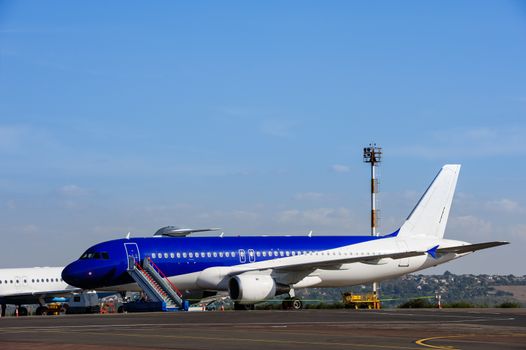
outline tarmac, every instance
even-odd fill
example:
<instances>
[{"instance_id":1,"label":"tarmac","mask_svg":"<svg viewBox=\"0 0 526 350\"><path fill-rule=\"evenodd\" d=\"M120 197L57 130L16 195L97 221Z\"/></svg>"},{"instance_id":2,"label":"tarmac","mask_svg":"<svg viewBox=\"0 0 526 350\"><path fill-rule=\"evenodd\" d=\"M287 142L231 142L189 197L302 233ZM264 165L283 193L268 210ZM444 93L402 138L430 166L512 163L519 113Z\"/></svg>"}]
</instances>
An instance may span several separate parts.
<instances>
[{"instance_id":1,"label":"tarmac","mask_svg":"<svg viewBox=\"0 0 526 350\"><path fill-rule=\"evenodd\" d=\"M0 350L67 349L84 350L101 349L226 349L274 350L285 349L401 349L526 349L526 309L448 309L436 310L424 309L342 310L184 312L160 313L45 316L37 317L9 317L0 319Z\"/></svg>"}]
</instances>

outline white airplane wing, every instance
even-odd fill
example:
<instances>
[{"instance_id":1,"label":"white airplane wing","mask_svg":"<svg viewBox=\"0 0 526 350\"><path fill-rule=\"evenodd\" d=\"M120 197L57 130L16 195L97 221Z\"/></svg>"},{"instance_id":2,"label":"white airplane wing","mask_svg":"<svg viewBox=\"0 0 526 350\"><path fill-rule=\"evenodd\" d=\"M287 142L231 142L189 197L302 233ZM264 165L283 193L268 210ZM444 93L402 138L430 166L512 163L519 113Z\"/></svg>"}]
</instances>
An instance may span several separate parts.
<instances>
[{"instance_id":1,"label":"white airplane wing","mask_svg":"<svg viewBox=\"0 0 526 350\"><path fill-rule=\"evenodd\" d=\"M281 271L302 271L320 269L340 269L343 264L363 262L361 263L375 264L386 258L394 259L398 259L424 255L429 253L429 251L410 251L406 252L400 252L383 254L356 256L326 255L322 255L314 253L303 255L280 258L274 260L255 263L245 266L237 266L229 275L235 275L250 271L267 270L271 269Z\"/></svg>"},{"instance_id":2,"label":"white airplane wing","mask_svg":"<svg viewBox=\"0 0 526 350\"><path fill-rule=\"evenodd\" d=\"M436 253L455 253L459 254L463 253L472 252L483 249L509 244L509 242L505 241L494 241L492 242L488 242L473 244L458 246L443 248L438 247L436 250Z\"/></svg>"},{"instance_id":3,"label":"white airplane wing","mask_svg":"<svg viewBox=\"0 0 526 350\"><path fill-rule=\"evenodd\" d=\"M327 256L314 253L310 253L305 255L293 256L281 258L270 261L258 262L243 266L238 266L231 271L229 275L235 275L250 271L273 270L286 272L287 271L311 271L317 269L325 269L329 270L336 269L341 269L341 265L352 263L381 264L383 259L399 259L425 255L429 255L436 259L437 254L455 253L460 254L507 244L510 242L497 241L442 248L436 246L424 251L414 251L367 255L351 256L332 255L332 252L326 252Z\"/></svg>"},{"instance_id":4,"label":"white airplane wing","mask_svg":"<svg viewBox=\"0 0 526 350\"><path fill-rule=\"evenodd\" d=\"M14 292L9 294L5 294L1 296L4 298L29 297L35 297L35 298L51 296L58 296L56 297L68 295L75 292L81 291L81 289L79 288L73 288L73 287L69 289L52 290L48 290L40 292Z\"/></svg>"}]
</instances>

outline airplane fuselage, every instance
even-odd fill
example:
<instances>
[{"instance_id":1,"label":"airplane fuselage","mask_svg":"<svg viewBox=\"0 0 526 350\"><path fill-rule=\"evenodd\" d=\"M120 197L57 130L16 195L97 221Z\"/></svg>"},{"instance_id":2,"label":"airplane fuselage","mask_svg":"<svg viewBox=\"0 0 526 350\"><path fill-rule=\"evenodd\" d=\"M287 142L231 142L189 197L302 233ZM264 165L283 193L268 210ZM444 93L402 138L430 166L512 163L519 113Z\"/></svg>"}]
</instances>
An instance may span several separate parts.
<instances>
[{"instance_id":1,"label":"airplane fuselage","mask_svg":"<svg viewBox=\"0 0 526 350\"><path fill-rule=\"evenodd\" d=\"M329 260L335 257L347 258L361 257L416 250L426 250L438 244L442 247L456 245L463 242L441 239L432 241L415 239L407 240L394 237L350 236L270 236L252 237L182 237L178 238L164 237L122 239L101 243L88 249L79 260L69 265L64 271L64 276L71 284L85 289L140 290L127 272L129 255L134 256L137 261L149 257L171 281L181 290L228 290L228 277L232 272L241 269L257 269L259 274L269 274L281 284L289 285L294 288L317 287L333 287L346 286L387 279L423 269L449 261L457 257L457 254L448 254L435 258L426 255L397 259L384 258L376 261L339 264L337 268L333 266L295 272L293 270L275 271L271 267L284 261L293 261L299 264L314 259L318 261Z\"/></svg>"}]
</instances>

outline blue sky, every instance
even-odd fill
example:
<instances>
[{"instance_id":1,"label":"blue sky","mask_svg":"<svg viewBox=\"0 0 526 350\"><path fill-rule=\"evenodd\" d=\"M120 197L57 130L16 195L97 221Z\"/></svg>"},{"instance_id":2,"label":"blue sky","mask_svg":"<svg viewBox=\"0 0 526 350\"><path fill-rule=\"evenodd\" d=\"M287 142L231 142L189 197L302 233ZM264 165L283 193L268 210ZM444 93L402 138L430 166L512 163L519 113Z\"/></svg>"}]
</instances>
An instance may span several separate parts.
<instances>
[{"instance_id":1,"label":"blue sky","mask_svg":"<svg viewBox=\"0 0 526 350\"><path fill-rule=\"evenodd\" d=\"M151 235L159 226L222 227L226 234L336 234L368 234L368 167L362 163L361 148L374 140L384 148L385 160L381 167L381 233L396 231L440 167L447 162L464 164L446 237L470 241L511 240L513 244L477 254L429 272L488 273L526 274L522 248L526 242L526 192L524 182L526 164L526 6L520 1L412 1L392 2L310 1L138 2L0 1L0 233L3 238L2 266L64 265L93 243L126 235Z\"/></svg>"}]
</instances>

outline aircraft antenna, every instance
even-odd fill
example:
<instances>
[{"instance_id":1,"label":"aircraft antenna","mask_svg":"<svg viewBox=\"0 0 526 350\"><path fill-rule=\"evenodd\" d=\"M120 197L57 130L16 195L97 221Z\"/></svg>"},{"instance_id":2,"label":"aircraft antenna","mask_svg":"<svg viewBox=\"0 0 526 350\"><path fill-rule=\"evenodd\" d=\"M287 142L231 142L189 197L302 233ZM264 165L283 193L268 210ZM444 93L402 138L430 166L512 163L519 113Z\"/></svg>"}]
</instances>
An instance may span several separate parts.
<instances>
[{"instance_id":1,"label":"aircraft antenna","mask_svg":"<svg viewBox=\"0 0 526 350\"><path fill-rule=\"evenodd\" d=\"M378 193L378 180L376 176L376 167L380 164L382 157L382 148L377 146L375 142L370 143L368 147L364 147L363 152L363 162L371 164L371 236L379 236L377 231L378 215L376 205L376 193ZM376 298L378 294L378 283L373 281L373 294Z\"/></svg>"}]
</instances>

